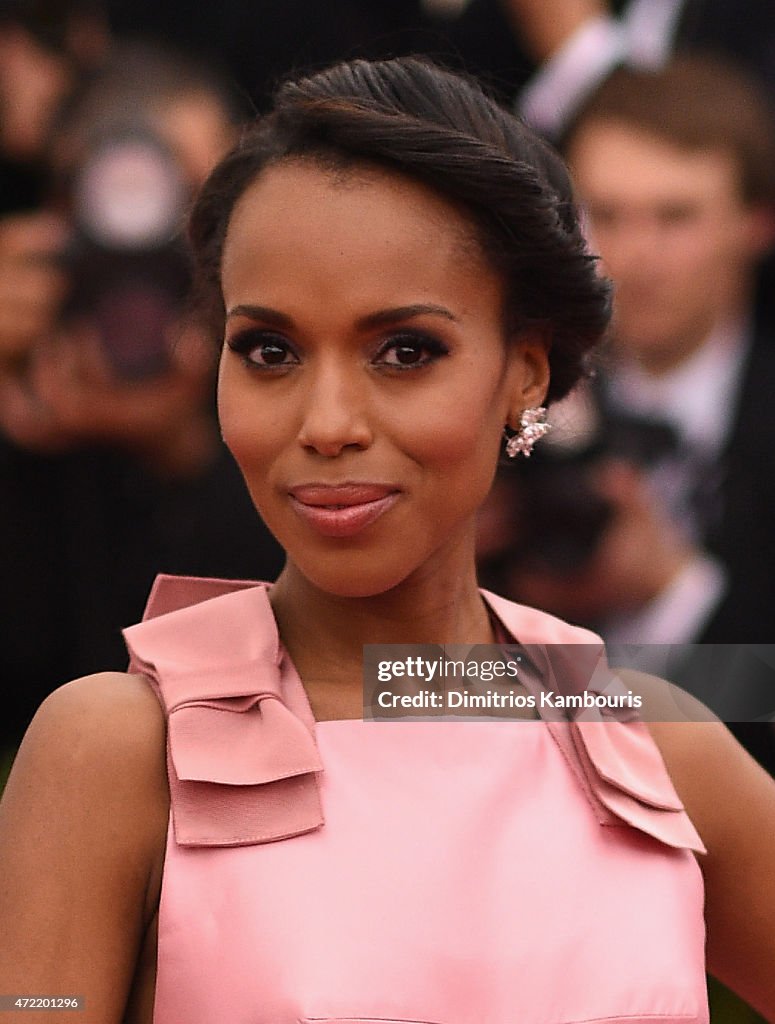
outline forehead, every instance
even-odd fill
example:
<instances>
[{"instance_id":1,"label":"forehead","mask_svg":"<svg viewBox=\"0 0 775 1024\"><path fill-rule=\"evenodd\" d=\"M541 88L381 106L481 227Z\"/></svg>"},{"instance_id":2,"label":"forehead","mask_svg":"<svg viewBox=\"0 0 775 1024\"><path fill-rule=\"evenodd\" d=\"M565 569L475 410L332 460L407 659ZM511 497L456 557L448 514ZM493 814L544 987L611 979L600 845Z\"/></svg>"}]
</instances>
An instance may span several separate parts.
<instances>
[{"instance_id":1,"label":"forehead","mask_svg":"<svg viewBox=\"0 0 775 1024\"><path fill-rule=\"evenodd\" d=\"M685 200L716 202L735 202L740 196L741 176L737 162L731 152L720 147L700 150L685 148L624 122L597 120L583 125L573 138L569 152L569 159L576 184L582 199L603 201L634 205Z\"/></svg>"},{"instance_id":2,"label":"forehead","mask_svg":"<svg viewBox=\"0 0 775 1024\"><path fill-rule=\"evenodd\" d=\"M329 170L310 162L285 162L268 168L249 186L237 202L230 219L223 248L222 277L224 292L247 274L270 276L274 268L294 266L297 273L311 272L362 276L368 271L412 265L415 273L424 266L430 275L457 272L464 267L472 273L485 272L484 258L474 222L459 208L425 186L403 176L367 166Z\"/></svg>"},{"instance_id":3,"label":"forehead","mask_svg":"<svg viewBox=\"0 0 775 1024\"><path fill-rule=\"evenodd\" d=\"M414 215L439 223L448 223L451 216L456 223L449 225L467 236L475 234L476 228L471 218L440 193L409 176L369 162L336 165L311 158L289 158L268 166L248 185L236 204L230 220L229 233L235 222L246 214L254 218L260 210L272 215L277 207L286 215L295 210L305 217L325 199L327 207L334 199L342 209L368 203L374 208L381 206L392 211L401 206Z\"/></svg>"}]
</instances>

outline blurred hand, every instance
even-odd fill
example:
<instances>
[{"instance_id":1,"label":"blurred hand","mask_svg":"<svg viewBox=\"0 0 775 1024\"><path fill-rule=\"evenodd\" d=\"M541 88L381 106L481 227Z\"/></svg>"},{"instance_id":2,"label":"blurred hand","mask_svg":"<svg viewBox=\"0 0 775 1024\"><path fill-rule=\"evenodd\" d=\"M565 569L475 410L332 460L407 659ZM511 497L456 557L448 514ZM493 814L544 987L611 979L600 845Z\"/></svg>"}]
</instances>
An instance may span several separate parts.
<instances>
[{"instance_id":1,"label":"blurred hand","mask_svg":"<svg viewBox=\"0 0 775 1024\"><path fill-rule=\"evenodd\" d=\"M53 453L88 443L108 444L134 453L164 475L194 472L213 455L215 440L206 402L212 385L216 354L211 343L197 326L178 327L170 335L170 367L163 373L138 382L118 379L93 328L85 321L66 330L60 328L54 337L34 350L24 371L0 380L0 426L19 446Z\"/></svg>"},{"instance_id":2,"label":"blurred hand","mask_svg":"<svg viewBox=\"0 0 775 1024\"><path fill-rule=\"evenodd\" d=\"M642 473L627 463L611 462L601 468L595 482L598 490L613 507L611 522L590 559L580 568L563 575L544 569L523 570L518 567L510 578L510 595L519 600L573 621L592 622L611 615L638 610L659 595L694 556L695 552L656 506Z\"/></svg>"},{"instance_id":3,"label":"blurred hand","mask_svg":"<svg viewBox=\"0 0 775 1024\"><path fill-rule=\"evenodd\" d=\"M610 14L610 4L604 0L500 0L515 32L526 44L532 57L540 63L548 59L588 20Z\"/></svg>"},{"instance_id":4,"label":"blurred hand","mask_svg":"<svg viewBox=\"0 0 775 1024\"><path fill-rule=\"evenodd\" d=\"M38 343L52 334L66 286L65 274L56 266L56 259L66 241L67 231L64 222L46 212L11 216L0 220L0 370L20 361Z\"/></svg>"}]
</instances>

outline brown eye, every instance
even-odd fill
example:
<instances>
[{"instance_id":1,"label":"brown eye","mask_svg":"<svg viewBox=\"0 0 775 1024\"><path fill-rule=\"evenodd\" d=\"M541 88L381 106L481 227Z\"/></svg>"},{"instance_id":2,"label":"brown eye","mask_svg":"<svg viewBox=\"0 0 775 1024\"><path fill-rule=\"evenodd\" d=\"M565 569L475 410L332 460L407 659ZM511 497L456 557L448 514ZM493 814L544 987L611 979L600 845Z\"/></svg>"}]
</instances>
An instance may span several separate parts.
<instances>
[{"instance_id":1,"label":"brown eye","mask_svg":"<svg viewBox=\"0 0 775 1024\"><path fill-rule=\"evenodd\" d=\"M242 357L246 365L252 368L263 369L289 367L298 363L299 359L290 344L281 336L258 330L248 330L228 339L227 346Z\"/></svg>"},{"instance_id":2,"label":"brown eye","mask_svg":"<svg viewBox=\"0 0 775 1024\"><path fill-rule=\"evenodd\" d=\"M382 366L398 369L418 369L427 365L448 354L448 348L437 340L426 336L408 334L393 338L383 347L378 356L377 363Z\"/></svg>"},{"instance_id":3,"label":"brown eye","mask_svg":"<svg viewBox=\"0 0 775 1024\"><path fill-rule=\"evenodd\" d=\"M393 349L395 361L403 365L411 365L419 361L422 355L422 351L419 345L402 345L397 346Z\"/></svg>"},{"instance_id":4,"label":"brown eye","mask_svg":"<svg viewBox=\"0 0 775 1024\"><path fill-rule=\"evenodd\" d=\"M284 362L288 354L288 350L277 344L272 342L267 342L254 350L254 354L259 353L262 362L268 365L276 365Z\"/></svg>"}]
</instances>

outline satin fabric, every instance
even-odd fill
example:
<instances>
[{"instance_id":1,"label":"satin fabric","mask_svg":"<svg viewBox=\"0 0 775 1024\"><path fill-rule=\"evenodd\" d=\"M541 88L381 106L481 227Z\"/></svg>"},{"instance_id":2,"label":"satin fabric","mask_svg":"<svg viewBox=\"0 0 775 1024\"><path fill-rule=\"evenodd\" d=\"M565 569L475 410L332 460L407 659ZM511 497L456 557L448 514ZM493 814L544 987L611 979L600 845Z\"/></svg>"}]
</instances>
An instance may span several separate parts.
<instances>
[{"instance_id":1,"label":"satin fabric","mask_svg":"<svg viewBox=\"0 0 775 1024\"><path fill-rule=\"evenodd\" d=\"M302 684L280 642L265 585L160 578L149 605L148 620L125 631L134 669L145 673L167 713L171 816L161 897L155 1020L158 1024L280 1024L313 1021L394 1021L433 1024L571 1024L593 1021L707 1022L702 879L694 853L703 849L644 724L634 720L603 721L596 712L568 721L315 721ZM537 611L484 595L506 634L525 644L543 673L568 686L558 644L590 644L586 674L610 686L600 639Z\"/></svg>"}]
</instances>

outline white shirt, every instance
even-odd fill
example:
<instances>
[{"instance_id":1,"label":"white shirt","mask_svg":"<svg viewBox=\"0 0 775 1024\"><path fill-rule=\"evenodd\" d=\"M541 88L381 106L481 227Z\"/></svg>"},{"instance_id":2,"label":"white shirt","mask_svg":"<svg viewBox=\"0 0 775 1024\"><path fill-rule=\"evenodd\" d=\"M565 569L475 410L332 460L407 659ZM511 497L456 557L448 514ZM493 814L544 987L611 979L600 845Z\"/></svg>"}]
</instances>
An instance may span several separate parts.
<instances>
[{"instance_id":1,"label":"white shirt","mask_svg":"<svg viewBox=\"0 0 775 1024\"><path fill-rule=\"evenodd\" d=\"M620 363L609 383L609 392L613 403L631 411L667 421L676 428L682 440L712 457L719 454L727 439L735 417L743 370L749 347L747 339L750 333L746 326L736 321L730 321L717 327L697 351L676 368L659 376L648 374L636 363Z\"/></svg>"}]
</instances>

